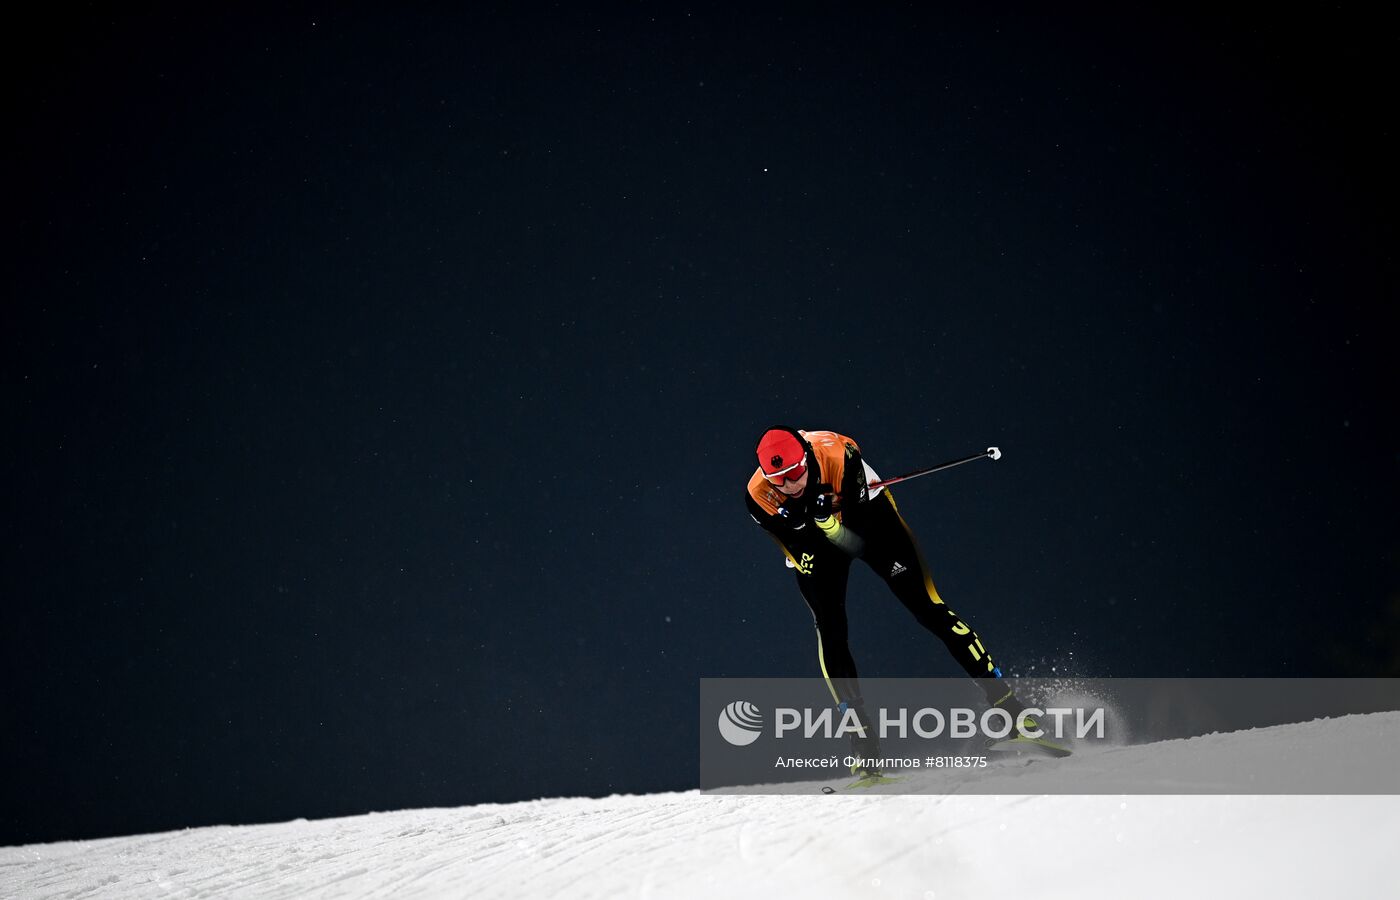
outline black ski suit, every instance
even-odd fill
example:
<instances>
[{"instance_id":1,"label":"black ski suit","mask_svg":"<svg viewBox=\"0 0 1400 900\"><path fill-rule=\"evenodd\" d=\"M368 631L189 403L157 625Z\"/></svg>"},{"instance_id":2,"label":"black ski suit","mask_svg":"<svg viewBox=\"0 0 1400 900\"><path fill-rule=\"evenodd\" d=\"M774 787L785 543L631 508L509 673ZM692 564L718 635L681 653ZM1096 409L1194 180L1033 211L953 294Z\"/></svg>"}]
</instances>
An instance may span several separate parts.
<instances>
[{"instance_id":1,"label":"black ski suit","mask_svg":"<svg viewBox=\"0 0 1400 900\"><path fill-rule=\"evenodd\" d=\"M796 431L809 449L810 470L807 488L799 498L783 497L757 469L748 486L745 501L752 518L780 544L796 572L797 585L812 613L818 637L818 662L836 703L855 709L863 724L867 724L855 661L849 647L845 603L850 566L857 556L877 574L921 625L938 637L967 674L978 681L990 703L1006 707L1014 698L979 636L946 605L936 591L926 563L889 490L880 490L870 497L865 466L855 441L833 432ZM810 499L816 492L835 493L837 528L821 528L810 514ZM869 728L869 738L855 741L858 754L875 755L879 749Z\"/></svg>"}]
</instances>

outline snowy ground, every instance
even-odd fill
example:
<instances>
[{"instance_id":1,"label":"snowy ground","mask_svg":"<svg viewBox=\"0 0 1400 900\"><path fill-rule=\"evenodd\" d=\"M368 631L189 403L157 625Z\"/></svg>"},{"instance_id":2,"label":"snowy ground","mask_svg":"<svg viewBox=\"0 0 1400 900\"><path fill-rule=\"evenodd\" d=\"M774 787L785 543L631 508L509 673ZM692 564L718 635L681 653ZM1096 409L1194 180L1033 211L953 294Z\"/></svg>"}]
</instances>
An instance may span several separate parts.
<instances>
[{"instance_id":1,"label":"snowy ground","mask_svg":"<svg viewBox=\"0 0 1400 900\"><path fill-rule=\"evenodd\" d=\"M906 796L822 796L817 785L794 785L782 796L683 794L550 800L254 826L205 828L153 835L0 849L0 896L7 897L590 897L905 897L925 900L1022 894L1039 898L1154 897L1305 897L1389 895L1394 890L1393 855L1400 842L1400 796L971 795L945 792ZM1118 784L1131 772L1161 772L1167 780L1206 764L1236 770L1240 760L1306 752L1328 765L1360 736L1398 745L1400 712L1125 748L1063 760L1085 784ZM1018 790L1015 771L997 771L1009 790Z\"/></svg>"}]
</instances>

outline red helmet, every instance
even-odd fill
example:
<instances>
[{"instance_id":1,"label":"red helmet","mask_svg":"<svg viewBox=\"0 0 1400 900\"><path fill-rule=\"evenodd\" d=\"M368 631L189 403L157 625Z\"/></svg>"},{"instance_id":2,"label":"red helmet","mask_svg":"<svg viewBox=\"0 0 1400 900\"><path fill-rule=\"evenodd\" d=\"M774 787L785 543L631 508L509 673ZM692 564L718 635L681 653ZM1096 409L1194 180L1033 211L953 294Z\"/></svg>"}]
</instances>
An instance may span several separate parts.
<instances>
[{"instance_id":1,"label":"red helmet","mask_svg":"<svg viewBox=\"0 0 1400 900\"><path fill-rule=\"evenodd\" d=\"M794 430L786 428L773 428L764 433L757 446L757 456L760 469L766 478L777 481L797 481L807 473L807 456L805 444Z\"/></svg>"}]
</instances>

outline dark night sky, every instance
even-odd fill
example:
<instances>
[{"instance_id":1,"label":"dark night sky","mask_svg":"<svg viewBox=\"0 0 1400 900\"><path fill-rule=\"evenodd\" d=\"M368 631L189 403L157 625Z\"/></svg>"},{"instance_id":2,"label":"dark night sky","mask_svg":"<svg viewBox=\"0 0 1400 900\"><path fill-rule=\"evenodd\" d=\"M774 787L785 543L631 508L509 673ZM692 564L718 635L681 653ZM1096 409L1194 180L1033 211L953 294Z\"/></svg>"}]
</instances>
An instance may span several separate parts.
<instances>
[{"instance_id":1,"label":"dark night sky","mask_svg":"<svg viewBox=\"0 0 1400 900\"><path fill-rule=\"evenodd\" d=\"M897 492L948 603L974 624L1011 675L1396 675L1400 614L1400 444L1395 413L1395 229L1393 29L1325 6L1267 23L1237 16L954 17L836 7L784 16L634 5L603 12L318 13L210 18L189 11L119 20L79 10L10 35L5 193L3 625L0 635L0 844L557 795L683 789L695 783L699 677L816 674L810 617L773 546L746 517L741 495L758 433L778 421L851 434L884 476L999 445L1007 456L906 485ZM863 569L851 583L852 646L865 675L955 675L958 668Z\"/></svg>"}]
</instances>

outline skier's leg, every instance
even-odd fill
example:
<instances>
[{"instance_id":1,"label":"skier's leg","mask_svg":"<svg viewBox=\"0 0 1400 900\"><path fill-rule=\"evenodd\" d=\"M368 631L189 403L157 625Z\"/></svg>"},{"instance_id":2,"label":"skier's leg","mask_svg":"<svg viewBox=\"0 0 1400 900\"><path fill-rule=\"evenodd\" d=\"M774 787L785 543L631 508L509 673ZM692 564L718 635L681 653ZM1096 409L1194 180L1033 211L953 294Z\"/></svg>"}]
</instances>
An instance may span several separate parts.
<instances>
[{"instance_id":1,"label":"skier's leg","mask_svg":"<svg viewBox=\"0 0 1400 900\"><path fill-rule=\"evenodd\" d=\"M796 575L798 587L812 614L818 641L818 659L821 670L835 701L849 703L859 696L856 665L849 648L845 605L849 565L847 560L836 558L836 554L822 554L819 559L803 558L807 572L799 569Z\"/></svg>"},{"instance_id":2,"label":"skier's leg","mask_svg":"<svg viewBox=\"0 0 1400 900\"><path fill-rule=\"evenodd\" d=\"M1003 704L1015 699L1006 685L998 682L1001 673L977 633L943 602L933 583L929 568L910 529L900 515L890 492L886 490L872 501L864 559L886 583L894 594L924 627L938 637L965 672L979 683L991 704Z\"/></svg>"},{"instance_id":3,"label":"skier's leg","mask_svg":"<svg viewBox=\"0 0 1400 900\"><path fill-rule=\"evenodd\" d=\"M800 567L796 576L799 589L812 614L817 637L818 660L824 678L835 702L840 706L854 710L865 733L864 738L853 741L853 749L859 756L873 756L879 752L874 730L866 715L855 661L849 647L845 603L850 562L844 554L831 552L803 559L805 572Z\"/></svg>"}]
</instances>

